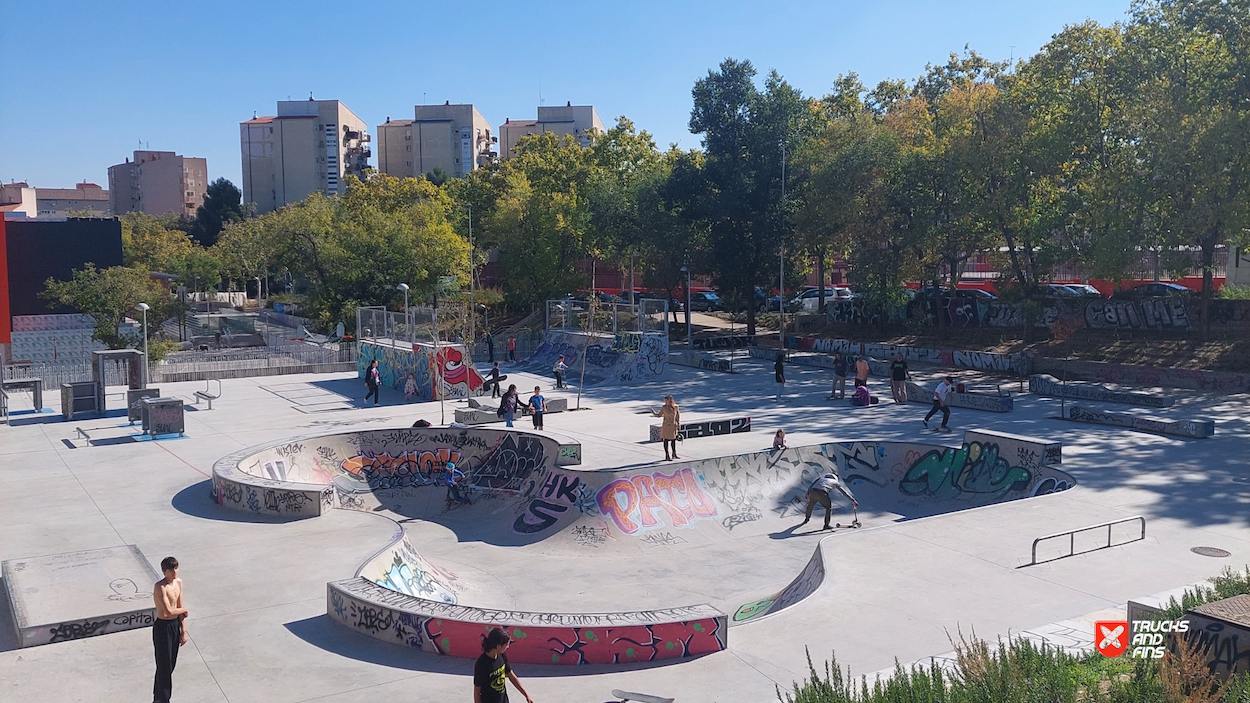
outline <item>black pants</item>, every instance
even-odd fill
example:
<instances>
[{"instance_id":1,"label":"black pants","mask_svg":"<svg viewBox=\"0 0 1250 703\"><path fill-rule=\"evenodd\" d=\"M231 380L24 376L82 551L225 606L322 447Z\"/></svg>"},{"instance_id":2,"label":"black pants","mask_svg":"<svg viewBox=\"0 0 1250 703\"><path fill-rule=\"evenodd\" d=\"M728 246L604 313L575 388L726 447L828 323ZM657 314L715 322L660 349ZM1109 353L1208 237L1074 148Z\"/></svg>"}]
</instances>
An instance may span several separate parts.
<instances>
[{"instance_id":1,"label":"black pants","mask_svg":"<svg viewBox=\"0 0 1250 703\"><path fill-rule=\"evenodd\" d=\"M364 400L367 403L370 397L374 397L374 403L378 404L380 398L379 385L367 384L368 392Z\"/></svg>"},{"instance_id":2,"label":"black pants","mask_svg":"<svg viewBox=\"0 0 1250 703\"><path fill-rule=\"evenodd\" d=\"M509 349L508 352L509 361L516 363L516 356L515 349Z\"/></svg>"},{"instance_id":3,"label":"black pants","mask_svg":"<svg viewBox=\"0 0 1250 703\"><path fill-rule=\"evenodd\" d=\"M671 458L678 458L676 449L677 445L677 439L663 439L662 442L667 459L670 455L670 445L671 447Z\"/></svg>"},{"instance_id":4,"label":"black pants","mask_svg":"<svg viewBox=\"0 0 1250 703\"><path fill-rule=\"evenodd\" d=\"M489 362L492 363L495 361L495 352L493 344L488 344L487 347L488 348Z\"/></svg>"},{"instance_id":5,"label":"black pants","mask_svg":"<svg viewBox=\"0 0 1250 703\"><path fill-rule=\"evenodd\" d=\"M832 510L832 506L829 494L821 490L813 489L807 493L807 502L805 514L805 522L810 520L815 506L819 504L825 508L825 518L824 525L827 529L830 525Z\"/></svg>"},{"instance_id":6,"label":"black pants","mask_svg":"<svg viewBox=\"0 0 1250 703\"><path fill-rule=\"evenodd\" d=\"M492 393L492 398L501 397L502 394L500 389L500 385L498 381L488 381L488 384L490 384Z\"/></svg>"},{"instance_id":7,"label":"black pants","mask_svg":"<svg viewBox=\"0 0 1250 703\"><path fill-rule=\"evenodd\" d=\"M543 412L532 412L533 418L533 422L535 429L543 429Z\"/></svg>"},{"instance_id":8,"label":"black pants","mask_svg":"<svg viewBox=\"0 0 1250 703\"><path fill-rule=\"evenodd\" d=\"M948 406L943 405L940 401L935 399L933 402L933 406L924 419L926 422L935 415L940 410L943 414L942 427L946 427L950 417L950 411Z\"/></svg>"},{"instance_id":9,"label":"black pants","mask_svg":"<svg viewBox=\"0 0 1250 703\"><path fill-rule=\"evenodd\" d=\"M564 388L564 374L560 371L554 372L556 383L555 388Z\"/></svg>"},{"instance_id":10,"label":"black pants","mask_svg":"<svg viewBox=\"0 0 1250 703\"><path fill-rule=\"evenodd\" d=\"M170 620L156 619L152 631L156 665L153 695L154 703L169 703L172 692L172 674L176 665L182 631L181 618Z\"/></svg>"}]
</instances>

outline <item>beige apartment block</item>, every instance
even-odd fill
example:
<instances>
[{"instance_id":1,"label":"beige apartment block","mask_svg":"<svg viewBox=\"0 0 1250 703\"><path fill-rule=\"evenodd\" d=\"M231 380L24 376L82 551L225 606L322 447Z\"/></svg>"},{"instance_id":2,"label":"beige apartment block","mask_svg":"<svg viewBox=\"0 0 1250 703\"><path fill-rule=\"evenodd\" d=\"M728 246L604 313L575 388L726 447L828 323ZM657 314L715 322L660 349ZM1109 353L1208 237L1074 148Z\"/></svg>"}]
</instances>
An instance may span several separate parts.
<instances>
[{"instance_id":1,"label":"beige apartment block","mask_svg":"<svg viewBox=\"0 0 1250 703\"><path fill-rule=\"evenodd\" d=\"M244 204L254 203L259 213L269 212L318 192L331 196L341 194L345 189L344 179L350 175L363 179L371 152L369 145L371 138L363 121L338 100L315 100L311 98L306 101L278 101L276 116L255 117L240 124Z\"/></svg>"},{"instance_id":2,"label":"beige apartment block","mask_svg":"<svg viewBox=\"0 0 1250 703\"><path fill-rule=\"evenodd\" d=\"M133 158L108 168L109 194L113 214L140 212L151 215L177 214L181 216L194 216L206 193L208 182L206 158L184 157L173 152L155 151L134 151Z\"/></svg>"},{"instance_id":3,"label":"beige apartment block","mask_svg":"<svg viewBox=\"0 0 1250 703\"><path fill-rule=\"evenodd\" d=\"M601 134L606 131L603 123L592 106L574 106L569 103L564 106L538 106L538 120L508 120L499 127L499 137L501 158L509 158L513 155L517 142L525 136L550 132L558 136L571 135L575 136L583 146L588 145L592 132Z\"/></svg>"},{"instance_id":4,"label":"beige apartment block","mask_svg":"<svg viewBox=\"0 0 1250 703\"><path fill-rule=\"evenodd\" d=\"M451 105L449 101L443 105L419 105L414 107L414 119L390 120L378 126L379 171L395 177L413 177L429 173L437 166L450 176L459 178L489 163L497 154L491 126L472 104Z\"/></svg>"},{"instance_id":5,"label":"beige apartment block","mask_svg":"<svg viewBox=\"0 0 1250 703\"><path fill-rule=\"evenodd\" d=\"M97 184L84 182L76 184L74 188L36 188L38 217L106 217L112 214L110 191L103 189Z\"/></svg>"}]
</instances>

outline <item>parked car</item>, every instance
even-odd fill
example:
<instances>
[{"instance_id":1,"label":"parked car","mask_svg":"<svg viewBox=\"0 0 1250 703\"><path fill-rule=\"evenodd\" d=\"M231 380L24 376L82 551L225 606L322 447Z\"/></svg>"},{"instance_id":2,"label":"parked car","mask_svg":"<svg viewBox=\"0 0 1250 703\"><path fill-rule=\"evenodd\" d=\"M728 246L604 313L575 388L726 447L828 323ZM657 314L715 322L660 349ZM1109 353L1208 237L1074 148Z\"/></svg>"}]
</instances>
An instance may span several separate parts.
<instances>
[{"instance_id":1,"label":"parked car","mask_svg":"<svg viewBox=\"0 0 1250 703\"><path fill-rule=\"evenodd\" d=\"M957 288L957 297L971 297L986 301L994 300L998 297L986 291L976 288ZM914 299L932 299L935 295L933 285L923 287L916 291L910 296ZM944 299L951 297L949 289L943 288L940 293Z\"/></svg>"},{"instance_id":2,"label":"parked car","mask_svg":"<svg viewBox=\"0 0 1250 703\"><path fill-rule=\"evenodd\" d=\"M1078 294L1079 297L1092 298L1102 298L1103 296L1099 290L1091 285L1087 284L1066 284L1066 286Z\"/></svg>"},{"instance_id":3,"label":"parked car","mask_svg":"<svg viewBox=\"0 0 1250 703\"><path fill-rule=\"evenodd\" d=\"M804 311L816 311L820 300L820 288L810 288L793 298L790 302L791 307ZM823 290L826 304L838 300L846 300L855 297L853 292L849 288L843 287L828 287Z\"/></svg>"},{"instance_id":4,"label":"parked car","mask_svg":"<svg viewBox=\"0 0 1250 703\"><path fill-rule=\"evenodd\" d=\"M1076 289L1069 285L1052 283L1040 283L1039 288L1040 294L1061 298L1067 298L1084 297Z\"/></svg>"},{"instance_id":5,"label":"parked car","mask_svg":"<svg viewBox=\"0 0 1250 703\"><path fill-rule=\"evenodd\" d=\"M1178 284L1165 282L1151 282L1137 285L1132 288L1115 292L1111 297L1114 300L1139 300L1144 298L1155 297L1180 296L1185 297L1193 295L1194 291L1184 286Z\"/></svg>"},{"instance_id":6,"label":"parked car","mask_svg":"<svg viewBox=\"0 0 1250 703\"><path fill-rule=\"evenodd\" d=\"M709 291L691 292L689 299L691 311L718 311L724 309L724 302L716 293Z\"/></svg>"}]
</instances>

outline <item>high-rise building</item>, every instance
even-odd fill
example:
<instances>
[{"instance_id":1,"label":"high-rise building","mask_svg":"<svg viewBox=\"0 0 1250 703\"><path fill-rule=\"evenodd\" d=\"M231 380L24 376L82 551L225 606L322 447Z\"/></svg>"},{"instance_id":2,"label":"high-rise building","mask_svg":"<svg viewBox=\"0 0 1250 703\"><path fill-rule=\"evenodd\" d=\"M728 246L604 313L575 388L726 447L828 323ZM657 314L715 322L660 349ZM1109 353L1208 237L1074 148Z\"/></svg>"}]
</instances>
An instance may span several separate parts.
<instances>
[{"instance_id":1,"label":"high-rise building","mask_svg":"<svg viewBox=\"0 0 1250 703\"><path fill-rule=\"evenodd\" d=\"M108 168L110 202L113 213L140 212L151 215L172 214L194 216L206 193L208 182L206 158L184 157L173 152L153 151L134 151L133 158Z\"/></svg>"},{"instance_id":2,"label":"high-rise building","mask_svg":"<svg viewBox=\"0 0 1250 703\"><path fill-rule=\"evenodd\" d=\"M397 177L413 177L429 173L437 166L451 177L461 177L490 162L497 154L494 144L499 140L492 136L492 127L472 104L451 105L449 101L443 105L419 105L414 107L414 119L390 120L378 126L378 171Z\"/></svg>"},{"instance_id":3,"label":"high-rise building","mask_svg":"<svg viewBox=\"0 0 1250 703\"><path fill-rule=\"evenodd\" d=\"M558 136L573 135L585 146L589 143L590 135L595 132L602 134L606 131L603 123L592 106L574 106L569 103L564 106L538 106L538 118L534 120L508 120L499 127L499 137L501 158L510 158L518 141L525 136L550 132Z\"/></svg>"},{"instance_id":4,"label":"high-rise building","mask_svg":"<svg viewBox=\"0 0 1250 703\"><path fill-rule=\"evenodd\" d=\"M350 175L363 179L371 153L368 145L371 139L364 122L338 100L315 100L311 98L306 101L277 101L277 116L255 117L240 124L243 181L242 196L244 204L254 203L259 213L270 212L287 204L298 202L315 192L333 196L345 191L344 179Z\"/></svg>"}]
</instances>

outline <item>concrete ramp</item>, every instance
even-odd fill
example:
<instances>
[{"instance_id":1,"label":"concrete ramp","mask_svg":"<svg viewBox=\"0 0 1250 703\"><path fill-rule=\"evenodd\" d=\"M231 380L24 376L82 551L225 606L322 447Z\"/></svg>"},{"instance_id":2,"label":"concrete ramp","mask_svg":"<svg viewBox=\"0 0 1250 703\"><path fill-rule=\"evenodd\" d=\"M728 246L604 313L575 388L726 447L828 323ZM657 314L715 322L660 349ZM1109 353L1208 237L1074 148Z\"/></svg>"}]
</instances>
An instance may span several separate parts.
<instances>
[{"instance_id":1,"label":"concrete ramp","mask_svg":"<svg viewBox=\"0 0 1250 703\"><path fill-rule=\"evenodd\" d=\"M1 568L20 646L27 647L73 640L143 627L151 627L155 618L155 607L152 595L153 586L160 577L135 545L116 547L3 561Z\"/></svg>"},{"instance_id":2,"label":"concrete ramp","mask_svg":"<svg viewBox=\"0 0 1250 703\"><path fill-rule=\"evenodd\" d=\"M566 381L575 385L580 382L585 386L629 384L651 381L662 377L667 369L669 349L667 336L661 333L622 332L614 335L559 331L548 331L545 336L543 344L529 357L520 363L521 370L538 375L553 376L552 369L562 354L567 367ZM585 374L582 382L583 366Z\"/></svg>"},{"instance_id":3,"label":"concrete ramp","mask_svg":"<svg viewBox=\"0 0 1250 703\"><path fill-rule=\"evenodd\" d=\"M477 656L477 635L490 626L507 626L524 645L524 661L567 664L614 663L691 656L728 647L728 631L772 615L808 598L830 577L818 527L799 527L808 486L825 471L836 470L858 498L860 519L869 526L1047 494L1073 486L1072 478L1054 466L1061 458L1057 443L980 430L969 431L960 446L884 441L830 443L699 460L586 472L561 463L568 445L546 434L501 430L428 428L365 431L303 438L232 455L234 470L276 476L280 460L288 481L322 481L323 507L364 510L412 521L391 545L364 561L353 578L329 584L328 605L331 618L367 635L444 655ZM581 596L559 599L559 609L526 607L526 599L545 599L532 585L577 582L584 572L589 583L611 584L611 588L572 588ZM467 505L449 501L445 480L449 460L468 473ZM269 478L247 490L282 492L281 480ZM507 578L525 578L526 588L506 588ZM472 560L445 571L438 560ZM229 474L229 465L215 467L215 482ZM491 574L480 570L496 561L507 564ZM759 570L771 557L782 567ZM452 534L449 544L428 542Z\"/></svg>"}]
</instances>

